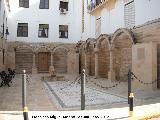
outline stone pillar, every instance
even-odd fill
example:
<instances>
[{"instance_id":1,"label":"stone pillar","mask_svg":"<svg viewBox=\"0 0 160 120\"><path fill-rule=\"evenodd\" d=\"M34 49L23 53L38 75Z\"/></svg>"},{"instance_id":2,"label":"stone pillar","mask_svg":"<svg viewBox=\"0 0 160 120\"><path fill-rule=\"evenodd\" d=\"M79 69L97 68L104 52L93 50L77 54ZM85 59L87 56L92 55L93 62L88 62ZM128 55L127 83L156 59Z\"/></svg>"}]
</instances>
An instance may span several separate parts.
<instances>
[{"instance_id":1,"label":"stone pillar","mask_svg":"<svg viewBox=\"0 0 160 120\"><path fill-rule=\"evenodd\" d=\"M51 52L51 64L49 70L49 74L52 75L55 71L53 64L53 52Z\"/></svg>"},{"instance_id":2,"label":"stone pillar","mask_svg":"<svg viewBox=\"0 0 160 120\"><path fill-rule=\"evenodd\" d=\"M76 63L76 73L79 74L79 53L76 53L76 61L75 59Z\"/></svg>"},{"instance_id":3,"label":"stone pillar","mask_svg":"<svg viewBox=\"0 0 160 120\"><path fill-rule=\"evenodd\" d=\"M95 56L95 77L98 78L98 66L99 68L98 63L98 48L94 48Z\"/></svg>"},{"instance_id":4,"label":"stone pillar","mask_svg":"<svg viewBox=\"0 0 160 120\"><path fill-rule=\"evenodd\" d=\"M114 81L115 79L115 72L113 66L113 49L110 49L110 71L108 73L108 79Z\"/></svg>"},{"instance_id":5,"label":"stone pillar","mask_svg":"<svg viewBox=\"0 0 160 120\"><path fill-rule=\"evenodd\" d=\"M35 58L36 58L36 53L33 53L33 61L32 70L32 74L37 74L37 70Z\"/></svg>"},{"instance_id":6,"label":"stone pillar","mask_svg":"<svg viewBox=\"0 0 160 120\"><path fill-rule=\"evenodd\" d=\"M86 74L89 74L89 71L87 63L87 52L85 52L85 68Z\"/></svg>"}]
</instances>

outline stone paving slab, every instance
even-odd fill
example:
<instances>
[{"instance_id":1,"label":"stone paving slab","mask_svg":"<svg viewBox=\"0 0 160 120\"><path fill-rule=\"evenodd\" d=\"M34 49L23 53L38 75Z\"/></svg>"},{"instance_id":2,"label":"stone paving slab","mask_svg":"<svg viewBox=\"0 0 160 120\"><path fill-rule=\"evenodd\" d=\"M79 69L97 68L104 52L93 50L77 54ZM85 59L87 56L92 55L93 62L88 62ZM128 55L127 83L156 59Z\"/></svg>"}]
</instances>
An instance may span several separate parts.
<instances>
[{"instance_id":1,"label":"stone paving slab","mask_svg":"<svg viewBox=\"0 0 160 120\"><path fill-rule=\"evenodd\" d=\"M29 84L27 81L27 105L30 111L31 110L37 111L42 110L42 111L44 110L48 111L53 110L57 110L55 106L50 101L45 91L45 89L41 80L41 75L33 75L30 77ZM6 86L0 87L0 111L21 111L22 109L22 75L16 75L16 77L11 84L11 87Z\"/></svg>"}]
</instances>

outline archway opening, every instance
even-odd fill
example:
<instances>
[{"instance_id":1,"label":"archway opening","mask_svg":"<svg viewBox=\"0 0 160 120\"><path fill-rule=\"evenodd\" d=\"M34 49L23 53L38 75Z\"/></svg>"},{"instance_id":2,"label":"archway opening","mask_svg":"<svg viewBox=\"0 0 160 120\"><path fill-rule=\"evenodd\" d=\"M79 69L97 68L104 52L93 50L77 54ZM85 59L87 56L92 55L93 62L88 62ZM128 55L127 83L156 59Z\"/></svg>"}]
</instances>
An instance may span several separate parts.
<instances>
[{"instance_id":1,"label":"archway opening","mask_svg":"<svg viewBox=\"0 0 160 120\"><path fill-rule=\"evenodd\" d=\"M67 50L62 48L59 48L55 50L53 54L53 64L54 68L57 73L67 73L67 55L68 51Z\"/></svg>"},{"instance_id":2,"label":"archway opening","mask_svg":"<svg viewBox=\"0 0 160 120\"><path fill-rule=\"evenodd\" d=\"M98 73L99 77L106 78L108 78L109 66L110 62L109 59L110 56L109 51L109 41L106 40L109 40L105 38L105 39L99 41L98 46Z\"/></svg>"},{"instance_id":3,"label":"archway opening","mask_svg":"<svg viewBox=\"0 0 160 120\"><path fill-rule=\"evenodd\" d=\"M32 50L26 47L19 47L16 49L15 56L15 65L16 73L22 73L22 70L26 70L27 73L32 73L32 69L33 59L33 54Z\"/></svg>"},{"instance_id":4,"label":"archway opening","mask_svg":"<svg viewBox=\"0 0 160 120\"><path fill-rule=\"evenodd\" d=\"M127 81L128 77L127 78L128 70L131 69L132 69L132 42L129 36L126 34L122 32L123 33L118 34L116 38L117 39L114 39L113 43L114 47L113 52L114 56L113 60L113 64L115 73L115 76L116 80L125 81Z\"/></svg>"},{"instance_id":5,"label":"archway opening","mask_svg":"<svg viewBox=\"0 0 160 120\"><path fill-rule=\"evenodd\" d=\"M90 76L94 76L95 74L95 58L94 47L93 43L89 42L87 43L86 52L86 57L87 63L86 61L87 65L88 73Z\"/></svg>"}]
</instances>

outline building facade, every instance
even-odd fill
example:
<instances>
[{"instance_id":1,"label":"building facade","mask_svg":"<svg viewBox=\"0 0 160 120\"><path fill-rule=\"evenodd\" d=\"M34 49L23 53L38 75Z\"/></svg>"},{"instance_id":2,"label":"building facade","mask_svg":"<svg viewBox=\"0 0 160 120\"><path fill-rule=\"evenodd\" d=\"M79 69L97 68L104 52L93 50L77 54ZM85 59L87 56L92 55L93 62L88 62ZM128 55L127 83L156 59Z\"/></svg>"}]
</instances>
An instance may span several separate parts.
<instances>
[{"instance_id":1,"label":"building facade","mask_svg":"<svg viewBox=\"0 0 160 120\"><path fill-rule=\"evenodd\" d=\"M86 0L85 3L85 28L83 35L83 38L84 40L88 38L98 38L100 34L110 34L114 33L117 29L122 28L132 28L135 26L141 25L148 21L154 20L159 18L160 17L159 8L160 1L156 0Z\"/></svg>"},{"instance_id":2,"label":"building facade","mask_svg":"<svg viewBox=\"0 0 160 120\"><path fill-rule=\"evenodd\" d=\"M34 42L55 42L72 43L76 43L81 37L81 16L81 5L81 0L33 0L35 1L29 0L1 0L1 8L0 12L1 18L0 23L2 26L4 22L4 28L8 28L9 33L7 36L8 41L13 41ZM1 32L3 32L2 29Z\"/></svg>"},{"instance_id":3,"label":"building facade","mask_svg":"<svg viewBox=\"0 0 160 120\"><path fill-rule=\"evenodd\" d=\"M11 68L16 69L16 73L21 73L24 68L28 73L46 73L51 72L55 69L56 72L61 73L71 73L76 71L75 68L75 44L81 39L82 27L82 8L82 4L81 0L20 0L0 0L0 15L1 35L1 47L0 60L1 62L0 67L2 71L10 67Z\"/></svg>"},{"instance_id":4,"label":"building facade","mask_svg":"<svg viewBox=\"0 0 160 120\"><path fill-rule=\"evenodd\" d=\"M35 1L23 0L12 1L6 0L1 0L1 5L0 20L2 27L1 32L2 34L0 59L1 61L1 68L9 68L7 67L15 68L17 73L21 73L24 68L30 73L43 73L52 72L53 69L59 73L69 73L74 74L81 73L82 69L86 69L87 74L97 77L103 77L112 80L127 81L128 77L127 75L130 68L138 77L142 81L147 84L152 82L150 88L160 88L160 15L159 0L76 0L78 1L72 0L33 0ZM136 86L140 85L135 82Z\"/></svg>"},{"instance_id":5,"label":"building facade","mask_svg":"<svg viewBox=\"0 0 160 120\"><path fill-rule=\"evenodd\" d=\"M127 81L128 77L127 75L130 68L146 85L150 83L152 88L160 88L160 50L159 52L160 37L158 33L160 32L160 12L159 14L160 9L158 6L160 3L160 1L156 0L102 0L89 0L85 1L84 24L84 32L81 39L87 41L85 42L79 41L80 61L80 71L84 68L87 70L88 74L93 75L97 77L104 77L112 80ZM141 87L140 84L136 84L139 82L135 82L136 86ZM151 84L155 81L157 81L156 84Z\"/></svg>"}]
</instances>

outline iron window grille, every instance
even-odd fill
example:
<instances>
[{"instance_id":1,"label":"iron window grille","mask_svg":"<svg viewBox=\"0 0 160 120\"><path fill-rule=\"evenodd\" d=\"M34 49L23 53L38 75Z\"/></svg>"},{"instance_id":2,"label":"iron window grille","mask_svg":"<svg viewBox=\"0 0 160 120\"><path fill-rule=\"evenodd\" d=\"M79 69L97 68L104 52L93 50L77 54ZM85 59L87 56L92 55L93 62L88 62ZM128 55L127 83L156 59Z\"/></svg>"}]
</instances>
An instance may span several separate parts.
<instances>
[{"instance_id":1,"label":"iron window grille","mask_svg":"<svg viewBox=\"0 0 160 120\"><path fill-rule=\"evenodd\" d=\"M28 23L18 23L17 36L18 37L28 37Z\"/></svg>"},{"instance_id":2,"label":"iron window grille","mask_svg":"<svg viewBox=\"0 0 160 120\"><path fill-rule=\"evenodd\" d=\"M39 9L49 9L49 0L40 0Z\"/></svg>"},{"instance_id":3,"label":"iron window grille","mask_svg":"<svg viewBox=\"0 0 160 120\"><path fill-rule=\"evenodd\" d=\"M29 0L19 0L19 7L29 8Z\"/></svg>"},{"instance_id":4,"label":"iron window grille","mask_svg":"<svg viewBox=\"0 0 160 120\"><path fill-rule=\"evenodd\" d=\"M59 25L59 38L68 38L68 25Z\"/></svg>"},{"instance_id":5,"label":"iron window grille","mask_svg":"<svg viewBox=\"0 0 160 120\"><path fill-rule=\"evenodd\" d=\"M39 24L39 26L38 37L47 38L48 38L48 36L49 24Z\"/></svg>"}]
</instances>

